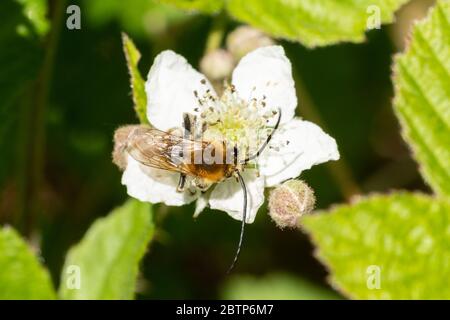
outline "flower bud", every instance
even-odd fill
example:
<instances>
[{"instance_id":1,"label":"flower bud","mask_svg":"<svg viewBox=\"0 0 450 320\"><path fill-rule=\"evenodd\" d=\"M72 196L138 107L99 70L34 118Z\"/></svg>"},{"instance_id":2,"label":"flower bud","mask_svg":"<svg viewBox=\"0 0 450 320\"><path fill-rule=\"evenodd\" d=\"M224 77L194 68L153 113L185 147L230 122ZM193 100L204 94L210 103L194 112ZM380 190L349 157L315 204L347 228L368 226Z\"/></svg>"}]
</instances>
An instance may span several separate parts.
<instances>
[{"instance_id":1,"label":"flower bud","mask_svg":"<svg viewBox=\"0 0 450 320\"><path fill-rule=\"evenodd\" d=\"M238 60L248 53L256 49L261 47L273 45L274 41L269 37L265 34L259 30L248 26L240 26L228 35L226 42L227 48L229 52L233 55L236 60Z\"/></svg>"},{"instance_id":2,"label":"flower bud","mask_svg":"<svg viewBox=\"0 0 450 320\"><path fill-rule=\"evenodd\" d=\"M223 49L217 49L208 53L201 59L200 64L200 70L211 82L220 81L230 77L232 72L234 68L234 60L232 55L227 51Z\"/></svg>"},{"instance_id":3,"label":"flower bud","mask_svg":"<svg viewBox=\"0 0 450 320\"><path fill-rule=\"evenodd\" d=\"M303 214L311 212L314 208L315 202L314 192L303 180L289 180L278 186L273 190L271 192L269 198L269 214L278 227L283 228L287 227L290 228L295 228L298 224L298 220Z\"/></svg>"},{"instance_id":4,"label":"flower bud","mask_svg":"<svg viewBox=\"0 0 450 320\"><path fill-rule=\"evenodd\" d=\"M121 170L125 169L127 165L127 155L125 151L127 144L129 136L133 130L140 127L140 125L126 125L128 126L123 126L117 129L114 134L114 148L112 153L113 163L117 165Z\"/></svg>"}]
</instances>

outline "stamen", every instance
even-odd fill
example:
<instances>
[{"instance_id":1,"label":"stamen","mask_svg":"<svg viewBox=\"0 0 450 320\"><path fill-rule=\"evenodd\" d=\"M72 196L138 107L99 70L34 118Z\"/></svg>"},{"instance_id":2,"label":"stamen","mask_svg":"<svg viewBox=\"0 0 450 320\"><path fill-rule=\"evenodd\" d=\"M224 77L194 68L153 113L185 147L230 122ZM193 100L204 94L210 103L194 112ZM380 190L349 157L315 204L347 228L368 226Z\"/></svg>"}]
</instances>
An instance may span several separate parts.
<instances>
[{"instance_id":1,"label":"stamen","mask_svg":"<svg viewBox=\"0 0 450 320\"><path fill-rule=\"evenodd\" d=\"M227 144L236 144L239 149L239 160L245 159L245 155L252 154L258 151L260 146L267 138L273 128L269 128L267 124L273 115L272 110L265 112L262 111L266 104L264 101L265 97L261 98L251 97L246 101L239 97L234 85L230 84L225 86L225 90L220 98L216 97L208 88L200 99L198 99L199 107L193 110L200 113L200 118L199 126L202 130L204 139L222 139ZM251 96L255 93L256 87L254 87Z\"/></svg>"}]
</instances>

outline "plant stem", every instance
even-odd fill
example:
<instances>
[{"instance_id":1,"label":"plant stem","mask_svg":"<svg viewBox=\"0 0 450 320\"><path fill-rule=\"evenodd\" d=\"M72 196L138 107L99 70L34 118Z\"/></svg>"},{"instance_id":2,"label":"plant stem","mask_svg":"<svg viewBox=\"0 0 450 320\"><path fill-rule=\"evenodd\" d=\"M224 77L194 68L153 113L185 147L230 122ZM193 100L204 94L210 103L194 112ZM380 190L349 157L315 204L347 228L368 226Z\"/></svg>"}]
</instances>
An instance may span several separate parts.
<instances>
[{"instance_id":1,"label":"plant stem","mask_svg":"<svg viewBox=\"0 0 450 320\"><path fill-rule=\"evenodd\" d=\"M221 46L225 34L227 23L227 19L226 14L222 12L218 15L216 17L213 22L213 24L211 28L207 37L206 43L205 50L204 54L206 54L217 49Z\"/></svg>"},{"instance_id":2,"label":"plant stem","mask_svg":"<svg viewBox=\"0 0 450 320\"><path fill-rule=\"evenodd\" d=\"M31 99L29 99L29 103L25 103L23 112L24 120L24 131L23 157L24 169L21 179L21 195L19 199L21 203L18 214L18 228L26 235L30 235L34 220L42 210L40 195L41 193L43 179L44 165L45 141L45 118L46 108L53 69L54 59L58 42L65 6L65 0L58 0L53 2L54 9L51 21L52 25L51 29L44 44L46 48L41 69L36 80L32 88Z\"/></svg>"},{"instance_id":3,"label":"plant stem","mask_svg":"<svg viewBox=\"0 0 450 320\"><path fill-rule=\"evenodd\" d=\"M361 189L355 180L348 164L342 154L340 160L336 161L328 162L325 165L337 186L338 186L343 196L349 201L354 195L361 194ZM327 128L309 94L305 88L302 80L299 74L294 70L293 70L297 91L297 96L302 98L302 102L301 113L307 118L313 121L326 131L328 131Z\"/></svg>"}]
</instances>

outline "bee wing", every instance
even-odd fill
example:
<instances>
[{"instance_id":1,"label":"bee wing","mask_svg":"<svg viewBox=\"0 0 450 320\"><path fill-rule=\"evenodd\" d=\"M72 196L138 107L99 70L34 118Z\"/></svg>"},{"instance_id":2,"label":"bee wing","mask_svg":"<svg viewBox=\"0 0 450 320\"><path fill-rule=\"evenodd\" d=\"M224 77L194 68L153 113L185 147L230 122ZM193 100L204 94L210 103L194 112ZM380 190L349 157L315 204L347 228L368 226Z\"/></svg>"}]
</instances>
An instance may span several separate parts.
<instances>
[{"instance_id":1,"label":"bee wing","mask_svg":"<svg viewBox=\"0 0 450 320\"><path fill-rule=\"evenodd\" d=\"M203 142L190 140L155 129L143 127L140 127L130 134L127 146L127 152L137 161L146 166L165 170L178 172L190 175L192 174L189 168L187 161L194 151L201 151L207 143Z\"/></svg>"}]
</instances>

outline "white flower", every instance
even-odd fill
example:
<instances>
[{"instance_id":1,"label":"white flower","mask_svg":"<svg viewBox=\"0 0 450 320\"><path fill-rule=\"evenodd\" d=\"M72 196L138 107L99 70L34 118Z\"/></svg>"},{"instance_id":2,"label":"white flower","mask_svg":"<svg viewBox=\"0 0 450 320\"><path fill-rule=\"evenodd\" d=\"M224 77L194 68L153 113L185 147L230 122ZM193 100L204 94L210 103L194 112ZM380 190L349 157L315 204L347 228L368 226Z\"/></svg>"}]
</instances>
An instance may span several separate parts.
<instances>
[{"instance_id":1,"label":"white flower","mask_svg":"<svg viewBox=\"0 0 450 320\"><path fill-rule=\"evenodd\" d=\"M290 63L281 46L267 46L255 50L243 57L232 74L232 86L235 92L226 91L221 99L215 98L215 93L211 85L202 74L198 72L181 56L171 51L164 51L157 56L149 72L146 84L148 121L156 128L164 131L182 126L183 113L195 114L199 108L205 118L216 117L221 119L220 126L212 127L209 133L213 137L218 131L225 139L238 141L240 147L252 150L250 144L259 138L251 133L265 126L267 121L273 124L272 119L268 119L267 112L279 108L282 114L280 124L269 145L257 159L259 174L253 169L247 169L242 173L247 185L249 205L246 222L252 224L258 210L264 201L264 188L274 186L286 180L299 176L302 171L324 162L340 159L335 140L324 132L315 124L295 117L297 100ZM242 220L243 193L238 182L233 177L213 186L204 194L197 192L193 194L188 191L181 193L176 190L179 174L143 166L129 155L126 169L122 178L122 183L127 186L128 194L142 201L178 206L197 200L196 216L207 206L227 212L233 219ZM263 140L258 140L258 146Z\"/></svg>"}]
</instances>

